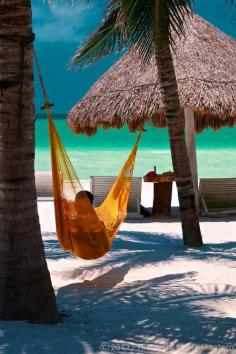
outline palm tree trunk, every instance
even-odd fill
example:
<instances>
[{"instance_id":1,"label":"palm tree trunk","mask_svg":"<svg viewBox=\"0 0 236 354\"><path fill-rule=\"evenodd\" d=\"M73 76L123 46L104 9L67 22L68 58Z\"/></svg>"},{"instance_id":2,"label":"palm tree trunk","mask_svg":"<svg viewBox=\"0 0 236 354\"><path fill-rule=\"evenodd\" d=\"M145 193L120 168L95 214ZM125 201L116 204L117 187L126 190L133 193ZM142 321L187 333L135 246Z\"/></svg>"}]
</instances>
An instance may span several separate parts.
<instances>
[{"instance_id":1,"label":"palm tree trunk","mask_svg":"<svg viewBox=\"0 0 236 354\"><path fill-rule=\"evenodd\" d=\"M159 79L167 122L172 160L175 176L178 191L183 235L184 244L191 247L202 246L202 240L197 210L196 209L195 197L189 159L186 145L184 127L184 118L181 109L179 99L177 83L170 47L165 39L168 33L168 28L166 28L167 21L163 21L163 13L161 13L161 8L159 7L156 12L157 18L155 45L155 56ZM159 2L157 0L157 5L161 6Z\"/></svg>"},{"instance_id":2,"label":"palm tree trunk","mask_svg":"<svg viewBox=\"0 0 236 354\"><path fill-rule=\"evenodd\" d=\"M59 321L54 294L45 258L38 216L34 172L34 151L35 147L34 126L34 102L33 79L33 66L32 61L33 57L31 17L31 7L30 0L6 0L0 2L0 320L27 320L39 323L54 323Z\"/></svg>"}]
</instances>

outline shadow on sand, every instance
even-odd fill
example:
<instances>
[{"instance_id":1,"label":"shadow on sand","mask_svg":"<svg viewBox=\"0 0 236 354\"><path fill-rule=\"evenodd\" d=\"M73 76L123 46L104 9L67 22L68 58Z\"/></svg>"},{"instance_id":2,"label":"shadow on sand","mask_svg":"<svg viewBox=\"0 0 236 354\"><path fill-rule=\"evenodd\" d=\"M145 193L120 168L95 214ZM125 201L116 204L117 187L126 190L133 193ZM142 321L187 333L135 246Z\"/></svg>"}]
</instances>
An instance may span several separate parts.
<instances>
[{"instance_id":1,"label":"shadow on sand","mask_svg":"<svg viewBox=\"0 0 236 354\"><path fill-rule=\"evenodd\" d=\"M86 336L89 336L90 353L98 353L101 342L116 343L120 349L132 348L123 352L137 352L141 350L145 352L165 353L169 350L180 350L179 353L190 353L196 345L202 347L200 353L209 353L211 349L217 350L217 346L229 348L235 346L236 321L234 317L225 317L221 313L217 313L212 303L229 302L236 297L236 289L229 285L219 286L212 284L192 286L195 276L195 272L189 272L170 274L163 276L153 275L148 277L153 279L139 280L131 283L123 281L130 270L159 262L167 262L178 258L188 260L205 260L210 262L230 260L235 261L236 242L208 245L200 249L184 249L181 240L174 235L121 231L114 243L113 249L108 255L97 261L92 265L84 266L84 271L91 275L93 272L97 275L91 280L76 281L59 289L57 299L60 306L69 316L68 321L75 325L82 340L86 343ZM81 276L81 268L78 268L78 276ZM75 269L74 277L78 280Z\"/></svg>"},{"instance_id":2,"label":"shadow on sand","mask_svg":"<svg viewBox=\"0 0 236 354\"><path fill-rule=\"evenodd\" d=\"M204 303L206 302L229 301L235 296L236 290L229 286L221 288L210 285L194 290L180 284L187 277L191 277L191 273L179 274L172 274L143 281L137 281L131 284L118 285L127 270L127 266L121 266L119 270L113 270L89 282L78 283L69 285L60 289L58 295L58 302L66 304L66 309L70 314L70 321L78 326L78 332L85 335L84 342L88 333L89 337L89 344L92 349L91 353L98 352L102 342L109 343L116 343L121 348L129 348L130 352L166 353L170 350L180 350L179 353L191 352L196 345L201 347L201 353L207 353L218 347L233 347L235 343L235 318L217 318ZM124 351L119 349L119 353Z\"/></svg>"},{"instance_id":3,"label":"shadow on sand","mask_svg":"<svg viewBox=\"0 0 236 354\"><path fill-rule=\"evenodd\" d=\"M228 285L219 286L212 284L201 286L194 284L195 272L188 271L180 272L172 270L172 274L161 276L157 274L147 274L147 279L138 280L131 282L127 281L130 272L136 268L136 276L141 268L158 263L167 264L174 260L204 260L210 263L218 261L225 262L229 260L232 265L236 258L236 242L231 242L204 246L200 249L185 249L181 240L175 235L128 231L120 231L114 242L112 251L102 258L91 262L82 261L74 258L72 265L76 263L76 267L71 271L65 271L63 275L68 281L68 285L61 287L58 292L57 299L60 311L68 314L63 323L55 326L31 325L26 323L0 322L0 353L9 354L72 354L77 353L81 354L106 353L165 353L169 352L188 353L220 353L219 348L229 348L224 353L233 353L230 348L235 346L236 322L234 316L221 314L217 305L222 302L230 304L235 297L236 291L232 286ZM54 261L71 262L73 257L68 253L64 253L55 239L55 233L43 234L47 259Z\"/></svg>"}]
</instances>

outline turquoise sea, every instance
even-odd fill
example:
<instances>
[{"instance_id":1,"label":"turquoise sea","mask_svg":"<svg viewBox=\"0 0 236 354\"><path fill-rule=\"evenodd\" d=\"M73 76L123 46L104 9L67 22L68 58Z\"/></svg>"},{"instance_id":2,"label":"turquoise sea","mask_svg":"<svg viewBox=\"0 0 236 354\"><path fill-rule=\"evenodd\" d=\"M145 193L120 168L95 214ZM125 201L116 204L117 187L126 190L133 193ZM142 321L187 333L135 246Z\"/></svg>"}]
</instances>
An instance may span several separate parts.
<instances>
[{"instance_id":1,"label":"turquoise sea","mask_svg":"<svg viewBox=\"0 0 236 354\"><path fill-rule=\"evenodd\" d=\"M54 120L60 135L78 175L82 179L87 179L92 175L116 175L127 157L135 141L137 134L132 134L125 128L118 130L111 129L107 131L101 129L94 137L78 136L74 135L66 125L65 115L55 115ZM236 177L236 127L232 128L224 128L216 132L209 129L196 136L199 177ZM134 174L137 176L142 176L152 169L156 164L158 174L167 171L172 170L172 166L167 133L167 129L156 129L151 127L147 127L147 131L143 135L138 152ZM38 116L36 122L36 163L35 167L37 171L46 171L50 170L50 157L47 121L46 117Z\"/></svg>"}]
</instances>

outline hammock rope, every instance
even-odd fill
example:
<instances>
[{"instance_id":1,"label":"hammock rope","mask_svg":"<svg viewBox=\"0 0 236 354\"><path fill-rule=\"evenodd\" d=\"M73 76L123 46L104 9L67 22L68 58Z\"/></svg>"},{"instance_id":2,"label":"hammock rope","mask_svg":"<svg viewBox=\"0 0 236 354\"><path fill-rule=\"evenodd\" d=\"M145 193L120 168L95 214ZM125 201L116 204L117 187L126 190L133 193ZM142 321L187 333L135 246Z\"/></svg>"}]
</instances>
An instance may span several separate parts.
<instances>
[{"instance_id":1,"label":"hammock rope","mask_svg":"<svg viewBox=\"0 0 236 354\"><path fill-rule=\"evenodd\" d=\"M99 207L94 208L85 193L60 138L52 118L51 111L52 104L49 103L38 60L34 50L35 60L41 87L45 102L43 107L47 112L50 142L53 185L54 202L57 236L63 249L68 250L74 255L86 260L100 258L111 249L112 242L127 214L127 207L134 166L138 145L142 134L141 130L138 136L136 142L105 200Z\"/></svg>"}]
</instances>

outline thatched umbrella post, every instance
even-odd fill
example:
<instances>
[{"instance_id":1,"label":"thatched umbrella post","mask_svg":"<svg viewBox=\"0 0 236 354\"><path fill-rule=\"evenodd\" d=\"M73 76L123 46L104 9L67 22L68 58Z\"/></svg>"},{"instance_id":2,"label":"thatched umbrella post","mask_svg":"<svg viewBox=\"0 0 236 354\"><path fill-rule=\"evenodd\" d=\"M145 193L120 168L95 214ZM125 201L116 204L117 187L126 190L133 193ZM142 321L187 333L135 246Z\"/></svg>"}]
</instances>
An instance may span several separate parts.
<instances>
[{"instance_id":1,"label":"thatched umbrella post","mask_svg":"<svg viewBox=\"0 0 236 354\"><path fill-rule=\"evenodd\" d=\"M185 108L184 111L185 120L186 140L187 147L189 158L192 176L195 198L196 203L197 211L199 211L199 201L198 180L198 173L197 160L197 156L195 138L195 129L194 114L192 110L188 108Z\"/></svg>"}]
</instances>

